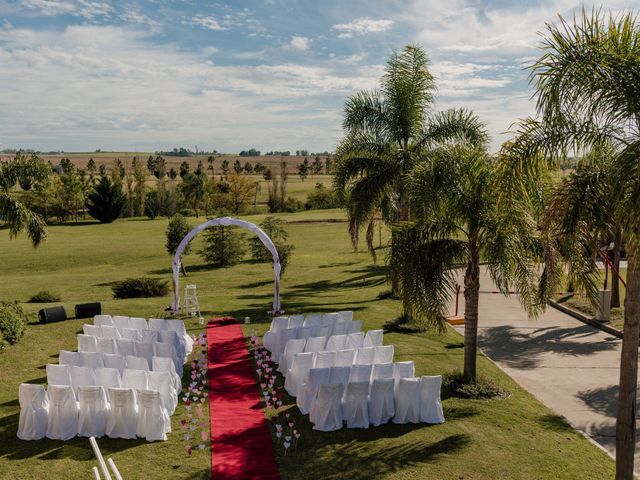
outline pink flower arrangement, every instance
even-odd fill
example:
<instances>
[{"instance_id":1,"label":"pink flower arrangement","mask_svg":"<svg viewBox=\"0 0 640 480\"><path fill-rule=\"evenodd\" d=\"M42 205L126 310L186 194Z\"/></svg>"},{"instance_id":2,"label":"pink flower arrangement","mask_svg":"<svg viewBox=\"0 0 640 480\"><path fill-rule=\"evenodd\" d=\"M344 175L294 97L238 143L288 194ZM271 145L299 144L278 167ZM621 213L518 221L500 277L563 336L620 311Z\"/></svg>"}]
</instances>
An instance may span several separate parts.
<instances>
[{"instance_id":1,"label":"pink flower arrangement","mask_svg":"<svg viewBox=\"0 0 640 480\"><path fill-rule=\"evenodd\" d=\"M183 432L183 438L186 443L185 450L191 456L194 450L205 450L210 443L210 438L204 410L204 403L208 395L207 369L208 365L206 332L198 335L193 335L194 347L189 360L191 371L190 377L191 381L182 396L182 400L186 410L185 418L181 419L180 427Z\"/></svg>"}]
</instances>

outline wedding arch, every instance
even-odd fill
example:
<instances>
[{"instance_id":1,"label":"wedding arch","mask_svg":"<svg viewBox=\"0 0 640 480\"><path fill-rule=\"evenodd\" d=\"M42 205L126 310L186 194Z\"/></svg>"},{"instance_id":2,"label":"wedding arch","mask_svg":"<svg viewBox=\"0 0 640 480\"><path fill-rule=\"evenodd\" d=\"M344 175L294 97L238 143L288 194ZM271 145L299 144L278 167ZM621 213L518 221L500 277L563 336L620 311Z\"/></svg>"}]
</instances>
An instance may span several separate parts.
<instances>
[{"instance_id":1,"label":"wedding arch","mask_svg":"<svg viewBox=\"0 0 640 480\"><path fill-rule=\"evenodd\" d=\"M275 245L266 233L256 225L250 222L230 217L219 217L203 223L194 228L183 238L178 247L175 254L172 267L173 273L173 299L172 310L175 315L180 311L179 282L179 278L182 253L190 241L198 234L205 229L214 226L236 226L246 228L256 235L270 252L273 258L274 280L274 291L273 310L274 314L280 311L280 276L281 268L279 256Z\"/></svg>"}]
</instances>

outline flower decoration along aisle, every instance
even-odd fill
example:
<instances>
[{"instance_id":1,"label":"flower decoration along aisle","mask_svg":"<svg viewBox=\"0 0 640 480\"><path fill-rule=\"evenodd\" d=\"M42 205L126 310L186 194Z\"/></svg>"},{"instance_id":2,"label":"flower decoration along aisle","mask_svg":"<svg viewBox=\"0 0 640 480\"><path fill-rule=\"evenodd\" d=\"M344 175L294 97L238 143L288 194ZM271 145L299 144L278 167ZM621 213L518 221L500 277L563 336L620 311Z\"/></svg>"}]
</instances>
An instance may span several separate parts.
<instances>
[{"instance_id":1,"label":"flower decoration along aisle","mask_svg":"<svg viewBox=\"0 0 640 480\"><path fill-rule=\"evenodd\" d=\"M186 451L190 456L194 450L205 450L210 443L209 424L204 411L205 403L208 396L208 385L207 368L208 364L206 332L198 335L193 335L194 347L189 359L189 363L191 370L189 384L182 396L185 410L184 416L181 420L181 429Z\"/></svg>"}]
</instances>

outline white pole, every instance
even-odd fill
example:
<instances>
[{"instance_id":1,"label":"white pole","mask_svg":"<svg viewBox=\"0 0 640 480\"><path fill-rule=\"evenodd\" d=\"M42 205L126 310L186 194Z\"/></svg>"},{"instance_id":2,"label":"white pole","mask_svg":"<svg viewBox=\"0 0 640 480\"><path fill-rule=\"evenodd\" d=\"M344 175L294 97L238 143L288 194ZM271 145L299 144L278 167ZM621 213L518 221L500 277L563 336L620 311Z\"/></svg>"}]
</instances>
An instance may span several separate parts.
<instances>
[{"instance_id":1,"label":"white pole","mask_svg":"<svg viewBox=\"0 0 640 480\"><path fill-rule=\"evenodd\" d=\"M116 478L116 480L123 480L121 475L119 471L111 457L107 458L107 462L110 467Z\"/></svg>"},{"instance_id":2,"label":"white pole","mask_svg":"<svg viewBox=\"0 0 640 480\"><path fill-rule=\"evenodd\" d=\"M106 480L112 480L102 455L96 441L93 436L88 438L96 456L105 479Z\"/></svg>"},{"instance_id":3,"label":"white pole","mask_svg":"<svg viewBox=\"0 0 640 480\"><path fill-rule=\"evenodd\" d=\"M92 469L93 475L94 473L95 480L101 480L101 478L98 470L97 467L94 466Z\"/></svg>"}]
</instances>

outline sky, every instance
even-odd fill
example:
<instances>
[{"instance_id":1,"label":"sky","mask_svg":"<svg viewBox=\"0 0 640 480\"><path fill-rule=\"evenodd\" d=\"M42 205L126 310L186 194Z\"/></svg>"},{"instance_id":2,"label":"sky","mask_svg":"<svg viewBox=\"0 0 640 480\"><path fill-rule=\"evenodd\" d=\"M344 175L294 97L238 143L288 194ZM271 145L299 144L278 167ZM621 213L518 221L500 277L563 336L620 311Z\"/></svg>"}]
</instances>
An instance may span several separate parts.
<instances>
[{"instance_id":1,"label":"sky","mask_svg":"<svg viewBox=\"0 0 640 480\"><path fill-rule=\"evenodd\" d=\"M342 110L346 98L361 89L376 89L390 53L409 43L422 44L430 59L430 71L435 75L438 87L434 111L460 106L474 110L488 126L494 152L506 138L511 124L535 112L526 68L539 54L540 35L547 22L557 22L558 13L568 18L584 6L580 2L564 0L523 1L515 0L239 0L222 3L191 0L120 0L115 3L85 0L0 0L0 148L31 148L39 150L92 151L97 149L123 151L158 151L176 147L234 153L244 149L332 151L341 137ZM640 7L640 1L611 1L605 7L616 12Z\"/></svg>"}]
</instances>

